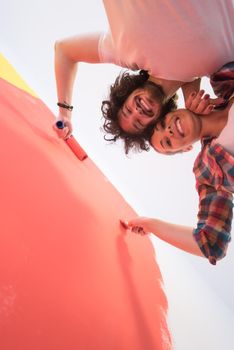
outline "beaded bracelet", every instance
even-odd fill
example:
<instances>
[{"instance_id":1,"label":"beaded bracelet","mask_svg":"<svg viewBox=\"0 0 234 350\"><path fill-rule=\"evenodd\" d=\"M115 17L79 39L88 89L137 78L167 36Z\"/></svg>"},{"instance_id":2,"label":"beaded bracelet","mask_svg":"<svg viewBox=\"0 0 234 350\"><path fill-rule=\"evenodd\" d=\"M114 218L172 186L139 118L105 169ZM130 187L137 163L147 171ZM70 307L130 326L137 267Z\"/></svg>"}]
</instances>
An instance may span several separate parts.
<instances>
[{"instance_id":1,"label":"beaded bracelet","mask_svg":"<svg viewBox=\"0 0 234 350\"><path fill-rule=\"evenodd\" d=\"M58 102L57 105L62 108L69 109L67 110L71 111L73 110L73 106L72 106L68 104L64 101L64 103L62 103Z\"/></svg>"}]
</instances>

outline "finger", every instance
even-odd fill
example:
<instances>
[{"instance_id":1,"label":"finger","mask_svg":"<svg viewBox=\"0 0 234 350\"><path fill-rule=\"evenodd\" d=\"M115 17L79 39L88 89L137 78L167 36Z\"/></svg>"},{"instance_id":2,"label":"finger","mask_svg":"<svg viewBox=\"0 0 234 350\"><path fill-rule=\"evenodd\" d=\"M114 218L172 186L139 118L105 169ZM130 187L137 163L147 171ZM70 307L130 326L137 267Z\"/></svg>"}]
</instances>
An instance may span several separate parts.
<instances>
[{"instance_id":1,"label":"finger","mask_svg":"<svg viewBox=\"0 0 234 350\"><path fill-rule=\"evenodd\" d=\"M196 108L194 105L194 113L200 114L204 114L204 111L211 105L210 102L210 98L209 94L206 94L203 98L201 98L199 102L197 99L197 104Z\"/></svg>"},{"instance_id":2,"label":"finger","mask_svg":"<svg viewBox=\"0 0 234 350\"><path fill-rule=\"evenodd\" d=\"M222 98L217 98L213 99L210 99L210 102L211 104L216 106L222 104L225 100Z\"/></svg>"},{"instance_id":3,"label":"finger","mask_svg":"<svg viewBox=\"0 0 234 350\"><path fill-rule=\"evenodd\" d=\"M72 134L73 133L68 130L64 136L65 141L66 140L69 139Z\"/></svg>"},{"instance_id":4,"label":"finger","mask_svg":"<svg viewBox=\"0 0 234 350\"><path fill-rule=\"evenodd\" d=\"M214 105L210 105L212 104L209 105L204 109L202 113L199 114L208 115L214 110Z\"/></svg>"},{"instance_id":5,"label":"finger","mask_svg":"<svg viewBox=\"0 0 234 350\"><path fill-rule=\"evenodd\" d=\"M120 219L120 221L119 219L120 223L124 229L128 229L129 227L128 226L128 222Z\"/></svg>"},{"instance_id":6,"label":"finger","mask_svg":"<svg viewBox=\"0 0 234 350\"><path fill-rule=\"evenodd\" d=\"M197 107L201 100L204 93L204 90L200 90L200 91L196 93L197 92L192 92L189 96L189 97L186 102L186 108L187 108L195 113L196 113L195 111Z\"/></svg>"},{"instance_id":7,"label":"finger","mask_svg":"<svg viewBox=\"0 0 234 350\"><path fill-rule=\"evenodd\" d=\"M66 127L65 126L62 130L61 136L62 134L61 138L65 140L66 139L69 137L67 136L69 132L69 129Z\"/></svg>"},{"instance_id":8,"label":"finger","mask_svg":"<svg viewBox=\"0 0 234 350\"><path fill-rule=\"evenodd\" d=\"M146 233L142 227L141 230L140 229L138 233L143 236L147 234L147 231Z\"/></svg>"},{"instance_id":9,"label":"finger","mask_svg":"<svg viewBox=\"0 0 234 350\"><path fill-rule=\"evenodd\" d=\"M72 134L73 128L72 130L72 125L70 123L66 123L64 129L63 127L64 135L64 139L68 139Z\"/></svg>"},{"instance_id":10,"label":"finger","mask_svg":"<svg viewBox=\"0 0 234 350\"><path fill-rule=\"evenodd\" d=\"M196 110L200 103L201 103L204 92L204 90L200 90L193 99L192 103L191 104L191 110L193 110L196 114Z\"/></svg>"},{"instance_id":11,"label":"finger","mask_svg":"<svg viewBox=\"0 0 234 350\"><path fill-rule=\"evenodd\" d=\"M147 232L143 230L145 229L141 228L138 232L138 234L143 235L141 236L147 235Z\"/></svg>"},{"instance_id":12,"label":"finger","mask_svg":"<svg viewBox=\"0 0 234 350\"><path fill-rule=\"evenodd\" d=\"M186 100L185 103L186 108L190 109L190 108L195 96L196 96L196 92L192 92Z\"/></svg>"},{"instance_id":13,"label":"finger","mask_svg":"<svg viewBox=\"0 0 234 350\"><path fill-rule=\"evenodd\" d=\"M131 229L132 232L137 233L139 232L139 227L137 226L132 226Z\"/></svg>"},{"instance_id":14,"label":"finger","mask_svg":"<svg viewBox=\"0 0 234 350\"><path fill-rule=\"evenodd\" d=\"M219 98L211 99L208 94L206 94L201 101L194 112L198 114L202 114L205 115L209 114L213 111L215 106L218 106L223 104L224 100L223 98Z\"/></svg>"},{"instance_id":15,"label":"finger","mask_svg":"<svg viewBox=\"0 0 234 350\"><path fill-rule=\"evenodd\" d=\"M142 235L146 234L146 233L143 228L144 227L138 226L134 226L131 228L132 232Z\"/></svg>"},{"instance_id":16,"label":"finger","mask_svg":"<svg viewBox=\"0 0 234 350\"><path fill-rule=\"evenodd\" d=\"M55 126L57 125L53 125L53 128L59 138L64 138L64 133L63 129L59 129Z\"/></svg>"}]
</instances>

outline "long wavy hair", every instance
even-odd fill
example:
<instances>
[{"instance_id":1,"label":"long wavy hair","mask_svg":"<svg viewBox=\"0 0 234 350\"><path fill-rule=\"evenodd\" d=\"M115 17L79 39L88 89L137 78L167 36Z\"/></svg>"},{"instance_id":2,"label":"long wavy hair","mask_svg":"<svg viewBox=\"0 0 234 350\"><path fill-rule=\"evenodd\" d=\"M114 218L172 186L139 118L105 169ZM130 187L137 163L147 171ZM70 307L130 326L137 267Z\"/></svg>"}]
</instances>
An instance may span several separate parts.
<instances>
[{"instance_id":1,"label":"long wavy hair","mask_svg":"<svg viewBox=\"0 0 234 350\"><path fill-rule=\"evenodd\" d=\"M143 88L147 86L154 85L156 97L161 105L160 120L167 113L177 108L176 100L178 95L174 95L171 99L167 100L162 88L158 85L148 80L149 76L148 71L142 70L136 74L128 71L122 72L116 79L113 85L111 85L109 99L102 102L101 110L105 121L104 120L103 131L106 133L104 137L107 141L115 142L119 139L122 139L124 143L125 153L128 154L131 149L137 152L144 151L148 151L150 148L150 139L156 124L150 124L141 134L131 134L126 132L120 127L118 117L119 111L130 94L138 88Z\"/></svg>"}]
</instances>

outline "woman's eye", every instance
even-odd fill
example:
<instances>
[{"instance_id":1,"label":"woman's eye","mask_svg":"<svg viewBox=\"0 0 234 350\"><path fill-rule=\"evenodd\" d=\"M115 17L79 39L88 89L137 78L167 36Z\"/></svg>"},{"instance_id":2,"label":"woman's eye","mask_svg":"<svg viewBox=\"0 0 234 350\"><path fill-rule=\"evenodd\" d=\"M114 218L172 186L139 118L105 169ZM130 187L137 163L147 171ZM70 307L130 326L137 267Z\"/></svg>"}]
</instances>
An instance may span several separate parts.
<instances>
[{"instance_id":1,"label":"woman's eye","mask_svg":"<svg viewBox=\"0 0 234 350\"><path fill-rule=\"evenodd\" d=\"M142 121L138 121L138 125L140 125L142 127L145 125L140 122Z\"/></svg>"},{"instance_id":2,"label":"woman's eye","mask_svg":"<svg viewBox=\"0 0 234 350\"><path fill-rule=\"evenodd\" d=\"M136 125L137 129L141 131L144 129L144 125L142 124L138 121L137 120Z\"/></svg>"}]
</instances>

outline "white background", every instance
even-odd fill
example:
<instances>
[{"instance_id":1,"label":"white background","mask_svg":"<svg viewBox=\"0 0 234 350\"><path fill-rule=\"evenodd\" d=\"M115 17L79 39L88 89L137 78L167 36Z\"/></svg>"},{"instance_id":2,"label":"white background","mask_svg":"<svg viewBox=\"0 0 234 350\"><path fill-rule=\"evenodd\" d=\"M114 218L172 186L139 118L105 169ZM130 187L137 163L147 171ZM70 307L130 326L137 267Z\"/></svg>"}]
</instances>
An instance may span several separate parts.
<instances>
[{"instance_id":1,"label":"white background","mask_svg":"<svg viewBox=\"0 0 234 350\"><path fill-rule=\"evenodd\" d=\"M197 196L194 186L194 177L192 171L193 162L199 149L198 144L193 151L186 154L174 156L161 156L153 151L125 156L121 142L112 146L103 140L103 134L100 130L102 124L100 106L102 101L108 95L108 88L120 71L120 68L112 65L92 65L81 63L79 69L73 100L75 110L73 114L73 122L76 137L92 159L105 174L133 208L141 215L156 217L176 223L194 225L196 221L197 203ZM194 257L152 237L155 248L156 257L162 272L169 304L169 323L173 337L175 350L207 350L233 349L234 343L234 248L232 242L226 258L213 267L205 259ZM102 2L97 0L42 0L38 1L20 0L2 0L0 12L0 51L13 65L21 75L53 112L57 112L56 104L57 100L53 64L53 46L56 39L84 32L103 31L108 27ZM206 78L203 84L207 92L211 92Z\"/></svg>"}]
</instances>

